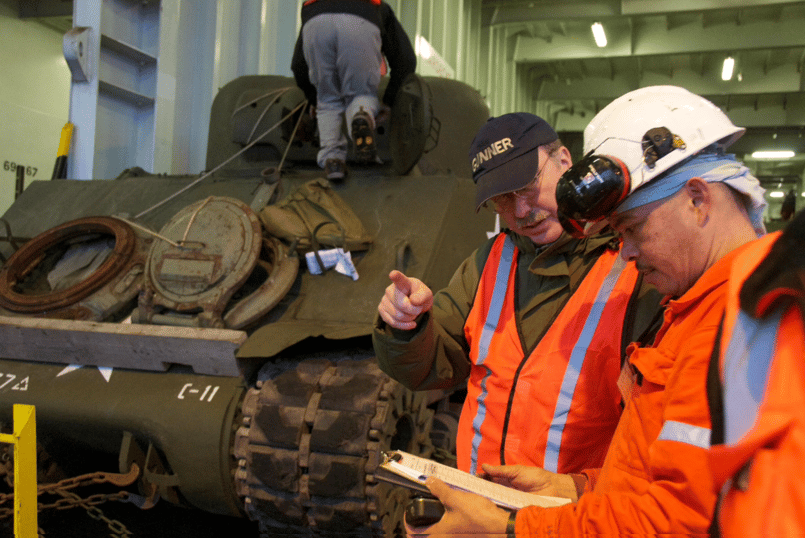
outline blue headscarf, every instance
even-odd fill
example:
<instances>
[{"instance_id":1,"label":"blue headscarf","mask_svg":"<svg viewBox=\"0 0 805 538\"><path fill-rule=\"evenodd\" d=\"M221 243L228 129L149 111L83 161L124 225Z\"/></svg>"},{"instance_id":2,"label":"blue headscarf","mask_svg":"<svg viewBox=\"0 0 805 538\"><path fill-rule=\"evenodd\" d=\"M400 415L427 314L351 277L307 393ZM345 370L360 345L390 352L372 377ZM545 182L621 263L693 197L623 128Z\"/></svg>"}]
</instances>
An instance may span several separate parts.
<instances>
[{"instance_id":1,"label":"blue headscarf","mask_svg":"<svg viewBox=\"0 0 805 538\"><path fill-rule=\"evenodd\" d=\"M673 169L665 175L653 180L631 193L616 209L618 213L627 211L675 195L691 178L698 177L708 183L722 182L743 195L747 212L758 236L764 235L763 213L767 204L764 197L765 190L761 186L759 180L753 176L748 168L737 161L734 156L720 153L700 153Z\"/></svg>"}]
</instances>

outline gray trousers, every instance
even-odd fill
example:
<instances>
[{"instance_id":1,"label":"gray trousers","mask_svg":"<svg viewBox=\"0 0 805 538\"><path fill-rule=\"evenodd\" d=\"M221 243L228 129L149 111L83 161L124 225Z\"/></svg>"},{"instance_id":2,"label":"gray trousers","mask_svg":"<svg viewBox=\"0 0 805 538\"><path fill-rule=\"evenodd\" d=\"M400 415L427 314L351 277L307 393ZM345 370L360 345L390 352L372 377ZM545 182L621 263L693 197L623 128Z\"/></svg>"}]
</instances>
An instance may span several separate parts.
<instances>
[{"instance_id":1,"label":"gray trousers","mask_svg":"<svg viewBox=\"0 0 805 538\"><path fill-rule=\"evenodd\" d=\"M303 53L309 68L310 79L317 91L317 118L321 148L317 156L317 163L323 168L326 160L332 158L346 160L348 141L342 132L342 120L346 117L347 128L350 132L352 119L360 107L370 114L372 126L378 111L378 90L382 59L380 30L376 25L358 16L340 13L326 13L315 16L303 26Z\"/></svg>"}]
</instances>

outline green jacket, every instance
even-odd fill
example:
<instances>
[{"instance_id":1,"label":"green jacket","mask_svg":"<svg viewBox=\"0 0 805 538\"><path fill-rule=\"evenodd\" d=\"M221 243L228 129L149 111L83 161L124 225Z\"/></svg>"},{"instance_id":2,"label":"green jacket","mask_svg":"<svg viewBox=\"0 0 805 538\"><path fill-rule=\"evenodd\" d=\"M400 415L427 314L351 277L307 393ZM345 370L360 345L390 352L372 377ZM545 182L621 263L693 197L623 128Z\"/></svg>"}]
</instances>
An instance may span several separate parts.
<instances>
[{"instance_id":1,"label":"green jacket","mask_svg":"<svg viewBox=\"0 0 805 538\"><path fill-rule=\"evenodd\" d=\"M464 325L472 306L483 269L495 238L493 237L466 259L454 274L447 287L435 293L433 308L419 317L417 328L410 331L391 329L377 316L373 333L374 348L381 370L412 390L447 389L463 386L470 372L469 346L464 336ZM527 356L533 350L600 254L616 245L615 236L609 233L579 240L564 234L556 241L540 249L528 238L508 231L519 251L516 281L516 316L521 342ZM633 307L635 318L629 341L637 340L649 326L660 308L661 295L651 287L643 285Z\"/></svg>"}]
</instances>

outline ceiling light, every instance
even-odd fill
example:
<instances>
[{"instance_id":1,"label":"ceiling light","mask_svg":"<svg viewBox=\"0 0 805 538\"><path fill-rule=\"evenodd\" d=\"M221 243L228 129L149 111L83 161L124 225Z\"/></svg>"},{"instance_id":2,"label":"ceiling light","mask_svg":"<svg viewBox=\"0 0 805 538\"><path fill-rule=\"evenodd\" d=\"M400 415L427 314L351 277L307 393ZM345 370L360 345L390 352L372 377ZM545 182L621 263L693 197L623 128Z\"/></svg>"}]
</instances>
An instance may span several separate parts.
<instances>
[{"instance_id":1,"label":"ceiling light","mask_svg":"<svg viewBox=\"0 0 805 538\"><path fill-rule=\"evenodd\" d=\"M769 197L772 198L781 198L785 197L785 193L781 191L773 191L769 192Z\"/></svg>"},{"instance_id":2,"label":"ceiling light","mask_svg":"<svg viewBox=\"0 0 805 538\"><path fill-rule=\"evenodd\" d=\"M607 45L607 40L603 26L600 22L594 22L591 27L594 38L596 43L598 47L602 48Z\"/></svg>"},{"instance_id":3,"label":"ceiling light","mask_svg":"<svg viewBox=\"0 0 805 538\"><path fill-rule=\"evenodd\" d=\"M759 159L787 159L795 157L795 152L789 150L787 151L756 151L751 154L752 158Z\"/></svg>"},{"instance_id":4,"label":"ceiling light","mask_svg":"<svg viewBox=\"0 0 805 538\"><path fill-rule=\"evenodd\" d=\"M724 61L722 69L722 73L721 76L722 80L727 81L731 79L732 77L735 64L735 60L731 57L727 57Z\"/></svg>"}]
</instances>

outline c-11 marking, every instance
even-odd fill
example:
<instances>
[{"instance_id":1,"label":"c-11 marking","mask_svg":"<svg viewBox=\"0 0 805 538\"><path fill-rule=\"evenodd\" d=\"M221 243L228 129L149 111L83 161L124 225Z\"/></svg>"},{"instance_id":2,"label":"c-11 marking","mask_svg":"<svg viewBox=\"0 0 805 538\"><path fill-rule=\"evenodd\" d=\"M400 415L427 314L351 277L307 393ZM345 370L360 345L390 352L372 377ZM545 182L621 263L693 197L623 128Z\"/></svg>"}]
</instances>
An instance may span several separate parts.
<instances>
[{"instance_id":1,"label":"c-11 marking","mask_svg":"<svg viewBox=\"0 0 805 538\"><path fill-rule=\"evenodd\" d=\"M220 387L208 385L203 389L203 393L200 389L194 387L194 383L188 383L183 386L177 398L179 399L183 399L197 395L200 391L199 401L204 401L211 402Z\"/></svg>"}]
</instances>

